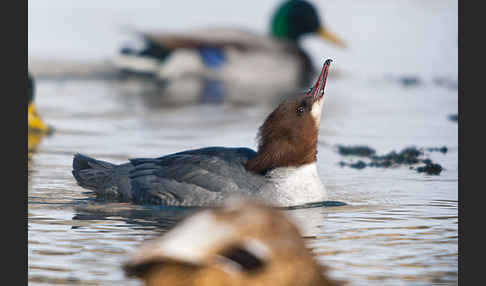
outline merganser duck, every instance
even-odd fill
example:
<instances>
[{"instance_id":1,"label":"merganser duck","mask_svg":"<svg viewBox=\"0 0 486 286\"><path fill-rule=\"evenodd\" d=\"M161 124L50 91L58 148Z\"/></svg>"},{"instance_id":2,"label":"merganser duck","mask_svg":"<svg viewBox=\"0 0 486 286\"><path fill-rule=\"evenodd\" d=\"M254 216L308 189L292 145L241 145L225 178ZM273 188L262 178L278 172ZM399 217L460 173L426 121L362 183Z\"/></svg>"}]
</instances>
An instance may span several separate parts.
<instances>
[{"instance_id":1,"label":"merganser duck","mask_svg":"<svg viewBox=\"0 0 486 286\"><path fill-rule=\"evenodd\" d=\"M333 280L327 276L327 267L318 264L304 243L298 230L282 212L256 203L243 200L229 203L222 208L203 210L189 217L161 237L148 241L135 251L123 266L126 275L140 278L146 286L163 285L186 286L193 285L203 286L208 285L306 285L335 286L342 285L342 281Z\"/></svg>"},{"instance_id":2,"label":"merganser duck","mask_svg":"<svg viewBox=\"0 0 486 286\"><path fill-rule=\"evenodd\" d=\"M260 85L303 87L309 85L315 71L311 59L299 44L302 37L308 35L316 35L340 47L345 47L344 42L332 33L323 24L316 9L311 3L301 0L284 1L277 9L273 16L271 23L270 35L263 35L242 29L236 28L202 28L180 33L135 31L135 34L142 37L145 47L141 50L126 47L122 48L120 54L113 59L114 66L125 72L154 75L161 79L171 80L194 75L208 78L219 79L235 84L255 86Z\"/></svg>"},{"instance_id":3,"label":"merganser duck","mask_svg":"<svg viewBox=\"0 0 486 286\"><path fill-rule=\"evenodd\" d=\"M319 177L316 164L317 156L317 143L320 120L324 101L324 90L331 60L327 59L324 64L321 72L315 84L308 92L283 101L267 118L259 130L259 143L257 152L247 148L211 147L185 151L153 159L142 158L132 159L127 163L118 165L94 159L84 155L76 154L73 161L73 175L80 186L93 190L98 196L143 204L152 204L186 206L213 206L221 204L229 195L238 194L259 198L272 205L286 207L321 202L327 200L327 192Z\"/></svg>"}]
</instances>

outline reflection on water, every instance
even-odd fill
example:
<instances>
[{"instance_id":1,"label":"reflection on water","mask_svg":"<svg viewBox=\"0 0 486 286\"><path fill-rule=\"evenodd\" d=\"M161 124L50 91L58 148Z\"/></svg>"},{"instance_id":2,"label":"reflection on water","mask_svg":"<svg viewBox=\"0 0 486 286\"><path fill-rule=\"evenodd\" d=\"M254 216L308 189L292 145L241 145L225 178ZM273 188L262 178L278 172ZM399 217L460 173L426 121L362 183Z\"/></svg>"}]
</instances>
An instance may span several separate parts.
<instances>
[{"instance_id":1,"label":"reflection on water","mask_svg":"<svg viewBox=\"0 0 486 286\"><path fill-rule=\"evenodd\" d=\"M276 88L271 85L264 85L257 87L225 82L219 79L193 76L172 81L156 80L150 77L145 77L131 75L122 77L122 80L113 85L118 93L128 96L138 97L144 104L146 108L155 109L168 109L192 106L211 105L229 105L235 107L251 107L255 105L266 106L271 109L275 105L279 104L282 98L293 94L299 90Z\"/></svg>"},{"instance_id":2,"label":"reflection on water","mask_svg":"<svg viewBox=\"0 0 486 286\"><path fill-rule=\"evenodd\" d=\"M360 269L346 274L349 279L360 281L366 279L388 284L400 281L404 284L421 284L425 285L457 283L457 201L452 201L447 203L438 205L434 209L435 215L430 215L430 205L405 204L392 209L365 210L354 212L330 213L323 227L328 230L312 244L323 259L329 255L335 257L333 267L344 272L349 268L356 268Z\"/></svg>"},{"instance_id":3,"label":"reflection on water","mask_svg":"<svg viewBox=\"0 0 486 286\"><path fill-rule=\"evenodd\" d=\"M28 149L29 157L30 157L32 152L36 152L34 151L36 150L38 145L40 144L43 137L47 135L46 134L35 132L28 132Z\"/></svg>"},{"instance_id":4,"label":"reflection on water","mask_svg":"<svg viewBox=\"0 0 486 286\"><path fill-rule=\"evenodd\" d=\"M88 221L97 220L109 220L114 217L117 217L124 220L127 224L134 225L139 225L140 228L154 228L161 232L165 232L171 228L181 220L200 209L198 208L190 208L166 206L142 206L120 203L107 203L99 202L95 204L82 204L75 207L76 214L73 216L73 220L84 220Z\"/></svg>"},{"instance_id":5,"label":"reflection on water","mask_svg":"<svg viewBox=\"0 0 486 286\"><path fill-rule=\"evenodd\" d=\"M432 85L420 85L405 89L401 84L384 79L362 80L350 78L335 78L329 83L319 139L318 169L332 201L347 202L345 206L283 209L298 225L305 239L321 261L330 267L332 277L349 281L351 285L412 285L457 284L458 223L457 210L458 150L457 124L447 119L447 114L457 111L457 91ZM56 128L54 135L44 138L29 162L28 218L29 284L140 285L137 281L124 277L120 267L129 253L146 240L165 232L196 209L186 208L139 206L126 203L108 203L97 200L93 194L77 186L71 174L72 155L78 152L119 163L133 157L154 157L187 149L208 146L243 146L254 148L257 129L282 95L269 95L266 90L254 92L244 97L217 82L200 82L192 91L188 83L185 98L179 98L174 87L132 80L70 80L64 81L38 80L38 107L47 122ZM410 171L407 166L388 169L370 168L359 170L340 167L338 163L343 159L336 150L339 144L370 146L382 153L412 145L419 147L447 146L448 153L432 152L425 154L445 168L439 176L429 176Z\"/></svg>"},{"instance_id":6,"label":"reflection on water","mask_svg":"<svg viewBox=\"0 0 486 286\"><path fill-rule=\"evenodd\" d=\"M225 86L221 80L213 79L204 79L203 82L203 86L200 98L200 103L203 104L210 103L221 104L225 98L226 93Z\"/></svg>"},{"instance_id":7,"label":"reflection on water","mask_svg":"<svg viewBox=\"0 0 486 286\"><path fill-rule=\"evenodd\" d=\"M28 162L30 163L31 160L33 155L36 151L38 147L42 142L43 138L51 135L44 132L30 131L28 131Z\"/></svg>"}]
</instances>

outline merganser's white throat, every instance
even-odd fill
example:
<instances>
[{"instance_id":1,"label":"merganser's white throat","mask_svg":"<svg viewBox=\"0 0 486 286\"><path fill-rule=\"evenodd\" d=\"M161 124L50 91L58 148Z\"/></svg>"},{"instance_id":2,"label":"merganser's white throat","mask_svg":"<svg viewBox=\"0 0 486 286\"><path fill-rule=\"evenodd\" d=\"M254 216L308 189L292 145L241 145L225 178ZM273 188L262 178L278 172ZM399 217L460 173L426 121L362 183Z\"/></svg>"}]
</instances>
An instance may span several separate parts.
<instances>
[{"instance_id":1,"label":"merganser's white throat","mask_svg":"<svg viewBox=\"0 0 486 286\"><path fill-rule=\"evenodd\" d=\"M327 200L327 192L323 184L320 179L317 169L317 165L315 162L308 164L297 167L282 167L276 168L265 175L270 180L267 184L263 186L260 194L265 201L270 204L276 206L285 206L285 207L301 205L316 202L321 202Z\"/></svg>"}]
</instances>

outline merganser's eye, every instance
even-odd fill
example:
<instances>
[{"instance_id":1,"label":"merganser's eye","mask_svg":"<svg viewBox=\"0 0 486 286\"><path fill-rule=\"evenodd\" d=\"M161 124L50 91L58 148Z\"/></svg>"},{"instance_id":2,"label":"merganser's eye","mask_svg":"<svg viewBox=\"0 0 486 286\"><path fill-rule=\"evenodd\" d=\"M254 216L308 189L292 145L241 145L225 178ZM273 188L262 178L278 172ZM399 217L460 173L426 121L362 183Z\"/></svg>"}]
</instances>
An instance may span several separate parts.
<instances>
[{"instance_id":1,"label":"merganser's eye","mask_svg":"<svg viewBox=\"0 0 486 286\"><path fill-rule=\"evenodd\" d=\"M302 106L299 106L296 111L299 115L300 114L304 112L305 110L306 109Z\"/></svg>"}]
</instances>

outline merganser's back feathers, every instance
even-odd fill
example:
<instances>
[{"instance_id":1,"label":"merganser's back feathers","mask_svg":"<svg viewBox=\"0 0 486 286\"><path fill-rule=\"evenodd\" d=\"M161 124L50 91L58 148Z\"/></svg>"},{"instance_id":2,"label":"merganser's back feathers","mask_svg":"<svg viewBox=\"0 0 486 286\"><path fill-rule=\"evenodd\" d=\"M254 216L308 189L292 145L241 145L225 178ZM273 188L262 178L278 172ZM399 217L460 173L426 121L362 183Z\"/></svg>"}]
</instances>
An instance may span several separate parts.
<instances>
[{"instance_id":1,"label":"merganser's back feathers","mask_svg":"<svg viewBox=\"0 0 486 286\"><path fill-rule=\"evenodd\" d=\"M165 204L174 205L206 205L220 202L231 193L237 193L243 189L249 192L259 189L265 182L264 178L257 175L249 176L243 165L257 153L253 150L246 148L209 147L200 149L186 151L154 159L139 159L129 160L135 166L130 172L130 176L133 196L137 203Z\"/></svg>"}]
</instances>

